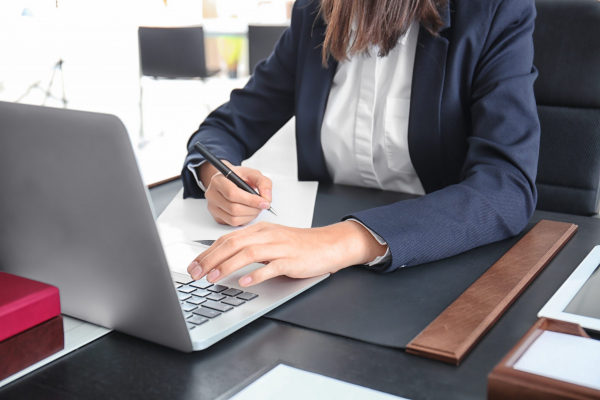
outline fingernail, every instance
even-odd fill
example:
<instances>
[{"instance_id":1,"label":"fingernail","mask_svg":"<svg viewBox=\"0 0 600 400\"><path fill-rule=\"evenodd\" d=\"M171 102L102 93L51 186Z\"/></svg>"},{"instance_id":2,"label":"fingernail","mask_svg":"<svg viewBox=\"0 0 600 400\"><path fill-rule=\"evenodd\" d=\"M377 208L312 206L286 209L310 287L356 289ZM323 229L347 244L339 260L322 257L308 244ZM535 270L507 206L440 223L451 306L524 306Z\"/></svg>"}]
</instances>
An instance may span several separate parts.
<instances>
[{"instance_id":1,"label":"fingernail","mask_svg":"<svg viewBox=\"0 0 600 400\"><path fill-rule=\"evenodd\" d=\"M217 269L213 269L208 275L207 279L209 282L213 282L219 277L220 273L221 272Z\"/></svg>"},{"instance_id":2,"label":"fingernail","mask_svg":"<svg viewBox=\"0 0 600 400\"><path fill-rule=\"evenodd\" d=\"M267 189L265 189L263 195L264 193L264 196L267 200L272 201L272 194L271 190Z\"/></svg>"},{"instance_id":3,"label":"fingernail","mask_svg":"<svg viewBox=\"0 0 600 400\"><path fill-rule=\"evenodd\" d=\"M241 278L239 282L241 286L248 286L252 281L252 277L250 276L245 276Z\"/></svg>"},{"instance_id":4,"label":"fingernail","mask_svg":"<svg viewBox=\"0 0 600 400\"><path fill-rule=\"evenodd\" d=\"M259 204L259 208L264 209L266 210L270 208L270 204L266 202L262 202Z\"/></svg>"},{"instance_id":5,"label":"fingernail","mask_svg":"<svg viewBox=\"0 0 600 400\"><path fill-rule=\"evenodd\" d=\"M192 271L200 264L195 260L188 266L187 270L190 271Z\"/></svg>"},{"instance_id":6,"label":"fingernail","mask_svg":"<svg viewBox=\"0 0 600 400\"><path fill-rule=\"evenodd\" d=\"M202 271L202 269L198 266L196 266L192 271L190 275L191 275L194 280L198 280L200 278Z\"/></svg>"}]
</instances>

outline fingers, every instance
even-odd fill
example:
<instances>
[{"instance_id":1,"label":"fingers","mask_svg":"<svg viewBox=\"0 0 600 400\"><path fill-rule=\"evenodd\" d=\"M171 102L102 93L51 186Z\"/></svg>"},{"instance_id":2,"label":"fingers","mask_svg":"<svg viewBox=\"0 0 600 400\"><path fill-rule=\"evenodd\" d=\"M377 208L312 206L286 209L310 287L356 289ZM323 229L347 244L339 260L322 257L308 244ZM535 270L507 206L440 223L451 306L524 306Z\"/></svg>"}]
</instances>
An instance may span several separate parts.
<instances>
[{"instance_id":1,"label":"fingers","mask_svg":"<svg viewBox=\"0 0 600 400\"><path fill-rule=\"evenodd\" d=\"M220 173L213 175L204 197L208 200L209 210L214 219L219 223L235 226L240 226L246 224L254 219L262 210L266 210L270 208L272 196L272 184L271 180L263 175L258 171L250 168L240 167L233 167L234 172L247 182L249 185L258 189L261 195L249 193L239 188L232 182Z\"/></svg>"},{"instance_id":2,"label":"fingers","mask_svg":"<svg viewBox=\"0 0 600 400\"><path fill-rule=\"evenodd\" d=\"M206 195L209 200L207 208L215 220L219 223L237 227L238 226L246 225L257 217L261 210L249 207L236 203L232 203L222 197L220 193L212 191L209 195L208 191Z\"/></svg>"},{"instance_id":3,"label":"fingers","mask_svg":"<svg viewBox=\"0 0 600 400\"><path fill-rule=\"evenodd\" d=\"M270 201L256 194L249 193L239 188L232 182L227 179L222 175L216 175L211 181L211 185L215 190L221 194L223 198L232 203L236 203L261 210L267 210L270 206Z\"/></svg>"},{"instance_id":4,"label":"fingers","mask_svg":"<svg viewBox=\"0 0 600 400\"><path fill-rule=\"evenodd\" d=\"M249 274L241 278L238 282L241 287L246 287L255 285L277 276L286 275L287 267L286 269L287 260L282 259L271 262L265 266L256 270Z\"/></svg>"},{"instance_id":5,"label":"fingers","mask_svg":"<svg viewBox=\"0 0 600 400\"><path fill-rule=\"evenodd\" d=\"M258 232L262 230L267 230L271 229L277 225L264 222L258 222L258 223L230 233L222 236L215 241L213 243L210 247L195 258L190 264L187 269L187 271L191 276L193 270L197 267L201 260L206 257L214 251L220 246L228 239L232 237Z\"/></svg>"},{"instance_id":6,"label":"fingers","mask_svg":"<svg viewBox=\"0 0 600 400\"><path fill-rule=\"evenodd\" d=\"M210 203L214 204L230 215L237 217L242 217L246 216L251 217L256 217L262 210L237 203L233 203L224 198L222 194L214 191L209 195L210 199Z\"/></svg>"},{"instance_id":7,"label":"fingers","mask_svg":"<svg viewBox=\"0 0 600 400\"><path fill-rule=\"evenodd\" d=\"M249 260L244 266L255 261L250 260L260 256L256 247L260 245L268 243L270 238L268 233L257 233L237 236L227 239L219 246L215 250L208 254L199 261L200 266L205 274L214 269L222 266L222 264L231 259L238 254L243 252L243 260ZM256 261L262 261L267 258L263 258Z\"/></svg>"},{"instance_id":8,"label":"fingers","mask_svg":"<svg viewBox=\"0 0 600 400\"><path fill-rule=\"evenodd\" d=\"M248 181L250 185L257 188L261 196L269 202L273 201L272 200L272 181L261 173L258 171L252 169L245 173L244 179Z\"/></svg>"},{"instance_id":9,"label":"fingers","mask_svg":"<svg viewBox=\"0 0 600 400\"><path fill-rule=\"evenodd\" d=\"M196 280L200 279L217 267L221 268L225 264L226 268L226 272L220 271L218 275L211 275L212 281L223 278L236 270L254 262L264 261L269 259L265 253L259 252L263 249L256 246L273 242L273 235L268 232L248 233L218 239L211 247L197 257L188 267L188 273ZM244 253L233 261L230 260L240 252ZM254 225L251 228L257 229Z\"/></svg>"},{"instance_id":10,"label":"fingers","mask_svg":"<svg viewBox=\"0 0 600 400\"><path fill-rule=\"evenodd\" d=\"M286 256L284 245L272 244L260 244L258 245L249 245L231 257L222 262L215 268L210 271L207 276L207 280L212 283L215 283L220 280L225 278L240 269L250 264L266 260L277 259Z\"/></svg>"}]
</instances>

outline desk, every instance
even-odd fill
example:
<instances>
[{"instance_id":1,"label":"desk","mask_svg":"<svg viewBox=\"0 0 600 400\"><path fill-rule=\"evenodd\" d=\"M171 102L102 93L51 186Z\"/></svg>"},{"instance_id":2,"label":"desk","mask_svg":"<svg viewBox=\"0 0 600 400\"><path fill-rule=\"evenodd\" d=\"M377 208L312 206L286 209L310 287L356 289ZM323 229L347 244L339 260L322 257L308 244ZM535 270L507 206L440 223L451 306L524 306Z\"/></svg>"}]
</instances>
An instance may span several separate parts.
<instances>
[{"instance_id":1,"label":"desk","mask_svg":"<svg viewBox=\"0 0 600 400\"><path fill-rule=\"evenodd\" d=\"M458 367L407 354L403 351L386 348L261 318L202 352L185 354L116 332L112 333L0 390L0 399L213 399L265 367L279 362L349 382L412 399L485 399L488 374L537 319L536 314L580 262L578 258L582 248L590 249L600 242L600 220L545 212L536 212L532 220L547 219L572 222L579 225L578 240L567 245L530 286ZM402 194L339 186L320 186L313 224L322 225L337 221L343 214L357 209L377 206L412 197ZM151 189L157 213L161 213L182 185L179 180Z\"/></svg>"}]
</instances>

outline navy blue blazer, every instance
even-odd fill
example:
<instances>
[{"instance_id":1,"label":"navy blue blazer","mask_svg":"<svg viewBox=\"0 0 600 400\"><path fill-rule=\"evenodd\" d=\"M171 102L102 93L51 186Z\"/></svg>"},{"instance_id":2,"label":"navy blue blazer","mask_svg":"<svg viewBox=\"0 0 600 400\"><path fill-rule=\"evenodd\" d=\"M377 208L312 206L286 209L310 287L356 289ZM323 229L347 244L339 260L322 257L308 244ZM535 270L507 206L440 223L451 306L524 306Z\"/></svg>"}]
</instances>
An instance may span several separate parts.
<instances>
[{"instance_id":1,"label":"navy blue blazer","mask_svg":"<svg viewBox=\"0 0 600 400\"><path fill-rule=\"evenodd\" d=\"M533 31L536 12L533 0L452 0L447 9L441 10L445 24L437 37L420 27L413 76L408 137L411 160L427 194L419 198L359 212L347 217L356 218L385 239L391 250L392 262L375 268L385 272L443 258L518 234L525 227L535 208L537 197L535 182L538 159L540 132L533 87L537 72L533 65ZM337 64L332 59L326 69L322 66L321 51L326 25L317 13L319 1L298 0L294 6L291 27L284 32L270 57L258 65L251 79L243 89L232 91L230 101L209 115L188 143L189 154L182 172L185 197L204 197L186 165L203 159L190 147L199 140L218 157L237 165L256 151L295 114L299 180L330 181L320 141L321 126L330 88Z\"/></svg>"}]
</instances>

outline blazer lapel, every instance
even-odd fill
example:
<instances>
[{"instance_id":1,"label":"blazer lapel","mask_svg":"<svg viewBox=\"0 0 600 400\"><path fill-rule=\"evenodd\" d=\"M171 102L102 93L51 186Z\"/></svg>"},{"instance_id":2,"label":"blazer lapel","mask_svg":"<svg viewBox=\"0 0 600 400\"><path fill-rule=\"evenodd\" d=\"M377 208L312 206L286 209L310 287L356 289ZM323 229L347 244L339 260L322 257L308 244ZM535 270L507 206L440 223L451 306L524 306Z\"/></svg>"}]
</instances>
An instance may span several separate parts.
<instances>
[{"instance_id":1,"label":"blazer lapel","mask_svg":"<svg viewBox=\"0 0 600 400\"><path fill-rule=\"evenodd\" d=\"M409 151L413 165L427 194L444 187L440 124L440 115L447 53L449 41L441 36L433 36L421 25L419 33L415 58L412 86L411 103L409 119L408 136ZM449 1L448 7L442 14L445 23L442 31L450 26Z\"/></svg>"},{"instance_id":2,"label":"blazer lapel","mask_svg":"<svg viewBox=\"0 0 600 400\"><path fill-rule=\"evenodd\" d=\"M331 181L327 168L321 144L321 127L330 89L337 67L337 63L331 56L327 68L322 66L321 57L322 46L326 26L320 18L313 28L308 51L304 63L303 81L301 85L301 92L298 100L296 130L298 148L299 180L318 180L324 182Z\"/></svg>"}]
</instances>

